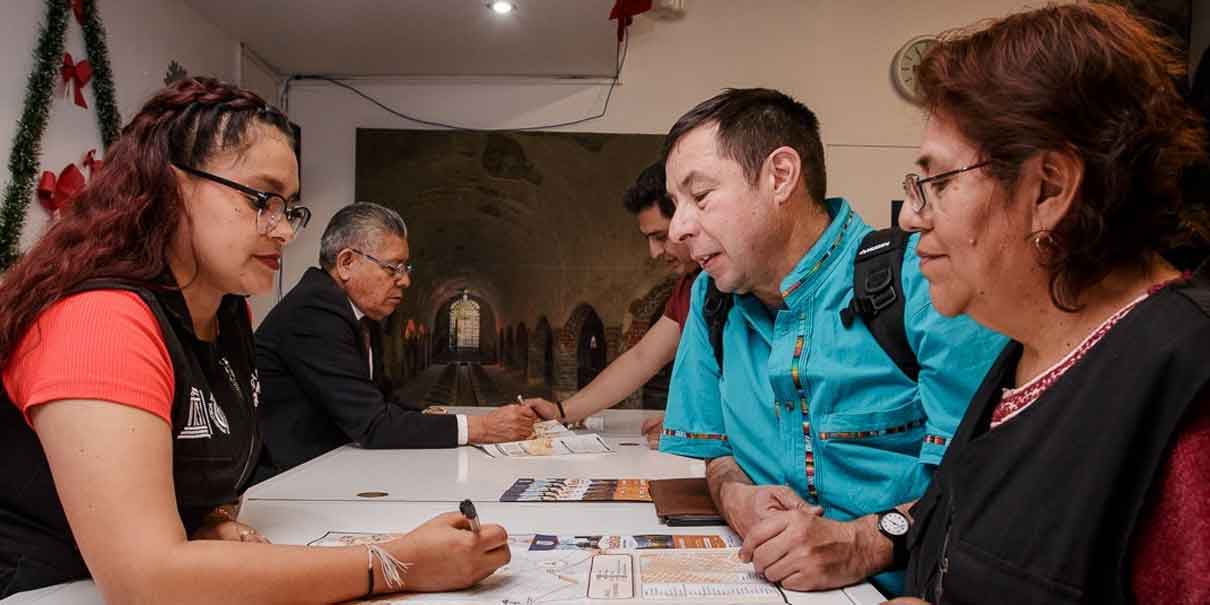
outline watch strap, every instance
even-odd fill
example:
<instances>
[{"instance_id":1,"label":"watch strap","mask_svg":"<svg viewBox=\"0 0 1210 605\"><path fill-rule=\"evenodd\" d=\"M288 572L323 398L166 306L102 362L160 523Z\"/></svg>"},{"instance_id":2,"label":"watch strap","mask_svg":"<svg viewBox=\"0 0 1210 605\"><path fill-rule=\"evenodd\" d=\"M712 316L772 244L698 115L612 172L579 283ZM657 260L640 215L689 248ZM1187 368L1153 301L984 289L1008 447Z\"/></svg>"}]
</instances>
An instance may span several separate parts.
<instances>
[{"instance_id":1,"label":"watch strap","mask_svg":"<svg viewBox=\"0 0 1210 605\"><path fill-rule=\"evenodd\" d=\"M910 531L911 521L906 515L896 509L892 509L879 513L877 519L877 525L878 531L892 542L893 549L892 554L892 569L904 569L907 565L909 556L907 545L907 535ZM893 514L902 517L908 524L908 531L900 535L893 534L885 530L882 523L883 517Z\"/></svg>"}]
</instances>

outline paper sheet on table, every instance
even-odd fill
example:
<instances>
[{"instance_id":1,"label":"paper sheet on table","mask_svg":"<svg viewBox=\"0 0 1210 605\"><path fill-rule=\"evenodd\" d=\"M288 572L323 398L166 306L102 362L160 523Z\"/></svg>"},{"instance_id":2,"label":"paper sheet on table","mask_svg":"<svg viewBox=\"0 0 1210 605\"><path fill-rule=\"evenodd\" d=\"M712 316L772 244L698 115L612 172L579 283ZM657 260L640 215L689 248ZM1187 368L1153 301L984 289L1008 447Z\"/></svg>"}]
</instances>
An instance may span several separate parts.
<instances>
[{"instance_id":1,"label":"paper sheet on table","mask_svg":"<svg viewBox=\"0 0 1210 605\"><path fill-rule=\"evenodd\" d=\"M729 528L723 527L713 533L703 534L638 534L630 535L597 533L577 535L535 534L519 534L510 538L510 548L526 548L531 551L566 550L637 550L660 549L708 549L737 548L742 545L742 539ZM330 531L308 543L307 546L340 547L383 543L400 537L405 534L395 533L350 532Z\"/></svg>"},{"instance_id":2,"label":"paper sheet on table","mask_svg":"<svg viewBox=\"0 0 1210 605\"><path fill-rule=\"evenodd\" d=\"M739 561L737 548L682 548L616 549L602 548L602 536L577 536L576 543L541 550L541 535L516 535L509 538L512 561L478 584L466 590L446 593L387 595L358 603L429 605L482 605L550 603L600 605L607 603L659 603L665 605L682 605L707 603L748 604L783 604L787 602L781 590L756 575L751 564Z\"/></svg>"},{"instance_id":3,"label":"paper sheet on table","mask_svg":"<svg viewBox=\"0 0 1210 605\"><path fill-rule=\"evenodd\" d=\"M492 444L480 444L474 445L490 456L497 458L520 458L583 454L592 454L613 453L612 449L596 434L572 435L553 437L542 437L530 440Z\"/></svg>"},{"instance_id":4,"label":"paper sheet on table","mask_svg":"<svg viewBox=\"0 0 1210 605\"><path fill-rule=\"evenodd\" d=\"M576 434L557 420L547 420L534 423L533 428L533 434L531 438L554 437L571 436Z\"/></svg>"}]
</instances>

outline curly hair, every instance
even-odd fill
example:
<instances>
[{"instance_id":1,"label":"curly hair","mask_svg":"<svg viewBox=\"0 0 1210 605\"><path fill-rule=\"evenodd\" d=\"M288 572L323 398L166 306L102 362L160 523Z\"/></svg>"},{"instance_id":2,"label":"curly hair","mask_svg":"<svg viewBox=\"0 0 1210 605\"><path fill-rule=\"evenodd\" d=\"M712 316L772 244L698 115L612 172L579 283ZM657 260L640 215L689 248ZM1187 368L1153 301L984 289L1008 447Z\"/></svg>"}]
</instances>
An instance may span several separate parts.
<instances>
[{"instance_id":1,"label":"curly hair","mask_svg":"<svg viewBox=\"0 0 1210 605\"><path fill-rule=\"evenodd\" d=\"M153 96L123 130L120 138L107 152L103 167L92 180L64 209L61 217L5 275L0 285L0 365L6 364L13 349L41 313L82 282L95 278L117 278L155 286L168 269L168 248L177 231L183 205L172 163L201 168L219 152L235 150L241 154L253 142L249 134L254 123L268 126L293 141L292 131L286 117L253 93L210 78L191 78L179 82Z\"/></svg>"},{"instance_id":2,"label":"curly hair","mask_svg":"<svg viewBox=\"0 0 1210 605\"><path fill-rule=\"evenodd\" d=\"M1072 207L1048 234L1053 244L1043 263L1050 276L1050 298L1062 310L1077 311L1081 295L1116 269L1141 262L1151 253L1163 255L1180 247L1199 246L1210 240L1210 225L1202 204L1186 203L1181 181L1184 171L1206 155L1202 120L1181 96L1173 81L1184 76L1184 65L1173 46L1141 19L1122 7L1104 4L1066 4L1015 14L969 30L949 31L924 58L917 74L925 111L947 117L990 163L988 172L1009 187L1016 181L1022 162L1042 151L1076 152L1084 163L1083 179Z\"/></svg>"}]
</instances>

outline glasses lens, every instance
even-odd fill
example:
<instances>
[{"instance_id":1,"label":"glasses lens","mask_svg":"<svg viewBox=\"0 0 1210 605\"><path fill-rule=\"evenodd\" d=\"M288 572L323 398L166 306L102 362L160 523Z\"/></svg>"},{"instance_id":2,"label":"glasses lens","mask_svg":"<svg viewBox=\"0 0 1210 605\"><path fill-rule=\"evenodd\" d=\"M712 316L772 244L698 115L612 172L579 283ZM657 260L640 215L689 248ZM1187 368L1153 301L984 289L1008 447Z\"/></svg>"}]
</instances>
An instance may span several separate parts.
<instances>
[{"instance_id":1,"label":"glasses lens","mask_svg":"<svg viewBox=\"0 0 1210 605\"><path fill-rule=\"evenodd\" d=\"M300 207L296 207L286 210L286 216L292 228L296 232L304 228L309 220L310 214L308 209Z\"/></svg>"},{"instance_id":2,"label":"glasses lens","mask_svg":"<svg viewBox=\"0 0 1210 605\"><path fill-rule=\"evenodd\" d=\"M909 206L915 211L919 212L923 209L924 203L920 193L920 189L918 183L919 177L914 174L910 174L905 177L903 184L904 193L908 201Z\"/></svg>"},{"instance_id":3,"label":"glasses lens","mask_svg":"<svg viewBox=\"0 0 1210 605\"><path fill-rule=\"evenodd\" d=\"M286 203L284 199L276 195L269 195L266 200L265 205L265 213L270 217L275 225L284 218L286 209Z\"/></svg>"}]
</instances>

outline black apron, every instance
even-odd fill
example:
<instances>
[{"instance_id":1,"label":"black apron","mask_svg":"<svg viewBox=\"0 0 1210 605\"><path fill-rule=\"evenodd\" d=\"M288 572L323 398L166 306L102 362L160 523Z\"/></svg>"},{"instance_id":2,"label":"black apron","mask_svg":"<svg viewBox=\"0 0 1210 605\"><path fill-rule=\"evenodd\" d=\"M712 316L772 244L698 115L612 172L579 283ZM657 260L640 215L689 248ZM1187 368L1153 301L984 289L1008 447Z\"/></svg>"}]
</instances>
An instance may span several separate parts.
<instances>
[{"instance_id":1,"label":"black apron","mask_svg":"<svg viewBox=\"0 0 1210 605\"><path fill-rule=\"evenodd\" d=\"M912 556L907 570L908 592L936 604L1094 603L1104 605L1132 603L1130 548L1137 524L1183 422L1210 393L1210 288L1203 279L1164 288L1135 307L1038 399L1012 419L991 431L990 419L1004 387L1011 386L1022 349L1020 343L1010 343L993 366L970 406L929 489L912 511L915 521L907 539Z\"/></svg>"},{"instance_id":2,"label":"black apron","mask_svg":"<svg viewBox=\"0 0 1210 605\"><path fill-rule=\"evenodd\" d=\"M172 361L175 381L172 408L173 470L178 509L188 534L200 527L205 515L219 505L236 501L254 469L261 444L255 421L260 386L254 367L255 353L247 303L241 296L225 295L218 310L219 335L215 343L197 340L185 301L175 284L148 287L116 280L91 280L72 290L71 294L92 290L127 290L138 294L155 315ZM0 522L0 598L23 591L87 577L89 573L74 540L53 482L46 456L36 435L9 398L6 389L0 389Z\"/></svg>"}]
</instances>

